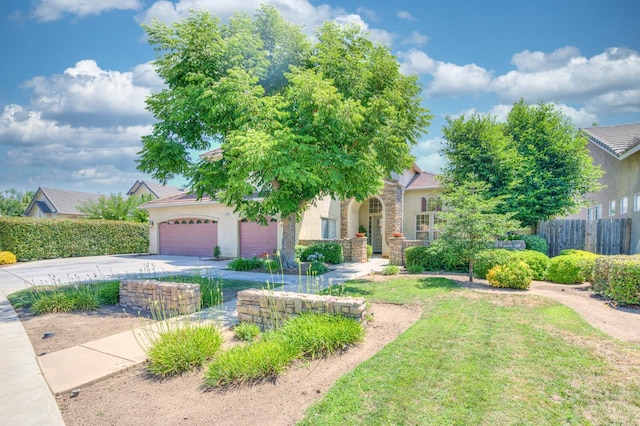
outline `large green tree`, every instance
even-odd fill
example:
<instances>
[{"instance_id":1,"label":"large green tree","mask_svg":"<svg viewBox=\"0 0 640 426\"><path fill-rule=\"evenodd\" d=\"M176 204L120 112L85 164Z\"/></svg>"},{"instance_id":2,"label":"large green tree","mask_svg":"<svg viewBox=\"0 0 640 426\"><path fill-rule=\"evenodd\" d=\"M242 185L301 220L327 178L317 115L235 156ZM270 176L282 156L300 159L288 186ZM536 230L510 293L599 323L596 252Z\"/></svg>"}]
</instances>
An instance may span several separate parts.
<instances>
[{"instance_id":1,"label":"large green tree","mask_svg":"<svg viewBox=\"0 0 640 426\"><path fill-rule=\"evenodd\" d=\"M0 192L0 216L21 216L25 211L35 194L35 191L28 191L24 193L13 188Z\"/></svg>"},{"instance_id":2,"label":"large green tree","mask_svg":"<svg viewBox=\"0 0 640 426\"><path fill-rule=\"evenodd\" d=\"M444 180L456 184L462 183L470 173L489 185L491 196L508 196L500 208L501 212L514 212L516 219L526 226L535 226L537 222L574 212L584 204L586 194L601 189L597 179L603 175L599 167L594 166L586 146L586 138L554 104L539 103L532 105L520 100L514 104L508 115L506 123L497 123L494 118L475 115L450 119L443 130L445 140L442 151L448 161L444 171Z\"/></svg>"},{"instance_id":3,"label":"large green tree","mask_svg":"<svg viewBox=\"0 0 640 426\"><path fill-rule=\"evenodd\" d=\"M283 220L282 260L287 265L293 264L296 224L307 207L320 197L363 200L380 190L384 178L411 165L411 148L428 127L431 116L421 105L421 91L416 78L401 75L397 59L386 47L372 43L357 26L344 27L328 22L319 29L313 43L299 28L285 21L272 6L263 6L253 18L245 14L236 14L226 24L205 12L196 13L170 27L157 21L145 27L151 43L160 54L154 65L167 87L147 100L148 108L158 120L151 135L144 137L138 167L164 182L176 174L190 178L190 187L200 196L209 193L247 218L263 222L275 215ZM195 161L189 156L192 151L201 152L220 146L221 150Z\"/></svg>"},{"instance_id":4,"label":"large green tree","mask_svg":"<svg viewBox=\"0 0 640 426\"><path fill-rule=\"evenodd\" d=\"M473 271L474 259L479 252L491 247L496 239L511 230L518 229L520 223L513 219L514 213L498 213L498 208L504 201L504 197L495 197L490 195L490 185L485 182L478 181L474 175L468 175L466 179L459 184L447 183L442 195L446 208L440 215L445 224L439 238L433 244L440 245L458 258L468 263L469 267L469 281L473 282Z\"/></svg>"},{"instance_id":5,"label":"large green tree","mask_svg":"<svg viewBox=\"0 0 640 426\"><path fill-rule=\"evenodd\" d=\"M113 194L109 196L101 196L96 200L88 200L76 208L81 212L85 214L85 219L119 220L123 221L148 222L148 212L137 207L141 204L150 201L154 199L153 195L147 194L136 196L124 197L120 194L117 195Z\"/></svg>"}]
</instances>

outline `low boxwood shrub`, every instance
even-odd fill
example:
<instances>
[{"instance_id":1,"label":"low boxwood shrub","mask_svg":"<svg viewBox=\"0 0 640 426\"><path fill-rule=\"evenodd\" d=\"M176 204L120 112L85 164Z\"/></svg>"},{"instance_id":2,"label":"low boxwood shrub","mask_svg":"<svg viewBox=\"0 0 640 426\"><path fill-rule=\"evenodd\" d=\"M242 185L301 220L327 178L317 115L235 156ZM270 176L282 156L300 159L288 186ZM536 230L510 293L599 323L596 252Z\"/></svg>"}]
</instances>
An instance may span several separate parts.
<instances>
[{"instance_id":1,"label":"low boxwood shrub","mask_svg":"<svg viewBox=\"0 0 640 426\"><path fill-rule=\"evenodd\" d=\"M366 249L367 251L367 259L370 259L373 253L373 246L371 245L367 245Z\"/></svg>"},{"instance_id":2,"label":"low boxwood shrub","mask_svg":"<svg viewBox=\"0 0 640 426\"><path fill-rule=\"evenodd\" d=\"M563 250L560 255L550 259L546 274L546 279L552 282L564 284L577 284L592 280L595 267L595 261L599 256L589 252L577 250Z\"/></svg>"},{"instance_id":3,"label":"low boxwood shrub","mask_svg":"<svg viewBox=\"0 0 640 426\"><path fill-rule=\"evenodd\" d=\"M422 267L425 271L437 271L464 272L468 272L468 265L464 262L452 251L442 244L432 244L428 246L422 246L408 247L405 251L405 266L410 267L414 265Z\"/></svg>"},{"instance_id":4,"label":"low boxwood shrub","mask_svg":"<svg viewBox=\"0 0 640 426\"><path fill-rule=\"evenodd\" d=\"M413 274L419 274L423 272L423 267L419 265L412 265L408 266L405 266L405 270L406 269L408 273Z\"/></svg>"},{"instance_id":5,"label":"low boxwood shrub","mask_svg":"<svg viewBox=\"0 0 640 426\"><path fill-rule=\"evenodd\" d=\"M640 304L640 255L618 255L616 256L601 256L596 259L593 283L592 287L595 293L600 294L612 299L617 302L625 304L634 305Z\"/></svg>"},{"instance_id":6,"label":"low boxwood shrub","mask_svg":"<svg viewBox=\"0 0 640 426\"><path fill-rule=\"evenodd\" d=\"M190 324L189 325L161 333L157 339L148 350L149 361L147 368L152 374L164 377L179 374L202 366L205 362L213 357L219 351L224 340L220 331L215 324L204 325Z\"/></svg>"},{"instance_id":7,"label":"low boxwood shrub","mask_svg":"<svg viewBox=\"0 0 640 426\"><path fill-rule=\"evenodd\" d=\"M512 260L515 252L507 249L488 249L480 252L474 257L473 271L475 276L482 279L486 278L488 271L498 265L503 265Z\"/></svg>"},{"instance_id":8,"label":"low boxwood shrub","mask_svg":"<svg viewBox=\"0 0 640 426\"><path fill-rule=\"evenodd\" d=\"M512 255L513 258L524 262L530 267L533 272L533 279L539 281L545 279L546 272L549 265L550 260L548 256L540 251L530 250L523 251L514 251Z\"/></svg>"},{"instance_id":9,"label":"low boxwood shrub","mask_svg":"<svg viewBox=\"0 0 640 426\"><path fill-rule=\"evenodd\" d=\"M13 264L17 262L16 256L12 253L8 251L1 251L0 254L0 265L5 264Z\"/></svg>"},{"instance_id":10,"label":"low boxwood shrub","mask_svg":"<svg viewBox=\"0 0 640 426\"><path fill-rule=\"evenodd\" d=\"M317 261L312 261L309 265L307 269L307 274L312 275L320 275L325 273L328 272L328 269L323 262L319 261L315 260Z\"/></svg>"},{"instance_id":11,"label":"low boxwood shrub","mask_svg":"<svg viewBox=\"0 0 640 426\"><path fill-rule=\"evenodd\" d=\"M487 272L487 279L491 286L502 288L527 289L532 281L533 271L524 261L513 260L503 265L497 265Z\"/></svg>"},{"instance_id":12,"label":"low boxwood shrub","mask_svg":"<svg viewBox=\"0 0 640 426\"><path fill-rule=\"evenodd\" d=\"M400 271L400 269L398 265L389 265L382 269L382 275L388 276L389 275L398 275Z\"/></svg>"},{"instance_id":13,"label":"low boxwood shrub","mask_svg":"<svg viewBox=\"0 0 640 426\"><path fill-rule=\"evenodd\" d=\"M332 243L318 243L306 247L301 254L300 258L303 262L308 260L309 255L317 253L321 253L324 257L324 262L332 264L339 264L344 262L344 259L342 247L340 244Z\"/></svg>"},{"instance_id":14,"label":"low boxwood shrub","mask_svg":"<svg viewBox=\"0 0 640 426\"><path fill-rule=\"evenodd\" d=\"M256 257L250 258L244 258L238 257L228 262L227 266L230 270L237 271L249 271L263 267L264 263L262 259Z\"/></svg>"}]
</instances>

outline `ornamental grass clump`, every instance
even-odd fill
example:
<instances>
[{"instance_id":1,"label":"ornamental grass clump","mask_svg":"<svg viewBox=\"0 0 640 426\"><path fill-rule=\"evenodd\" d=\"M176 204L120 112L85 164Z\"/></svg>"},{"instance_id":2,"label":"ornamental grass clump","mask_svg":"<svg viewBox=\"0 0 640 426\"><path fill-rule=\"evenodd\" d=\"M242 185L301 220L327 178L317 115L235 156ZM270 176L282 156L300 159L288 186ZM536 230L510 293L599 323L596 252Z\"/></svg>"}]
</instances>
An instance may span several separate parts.
<instances>
[{"instance_id":1,"label":"ornamental grass clump","mask_svg":"<svg viewBox=\"0 0 640 426\"><path fill-rule=\"evenodd\" d=\"M523 261L512 261L504 265L498 265L491 269L487 274L487 279L491 286L501 288L528 289L533 277L533 272L529 266Z\"/></svg>"},{"instance_id":2,"label":"ornamental grass clump","mask_svg":"<svg viewBox=\"0 0 640 426\"><path fill-rule=\"evenodd\" d=\"M233 330L235 337L243 341L249 342L253 341L260 335L261 331L259 326L252 323L244 322L234 326Z\"/></svg>"},{"instance_id":3,"label":"ornamental grass clump","mask_svg":"<svg viewBox=\"0 0 640 426\"><path fill-rule=\"evenodd\" d=\"M386 276L393 275L397 275L400 273L400 269L398 265L389 265L384 268L383 269L381 273Z\"/></svg>"},{"instance_id":4,"label":"ornamental grass clump","mask_svg":"<svg viewBox=\"0 0 640 426\"><path fill-rule=\"evenodd\" d=\"M162 377L177 375L201 367L207 361L213 358L220 349L224 340L220 331L215 324L202 325L194 323L189 323L183 327L178 326L159 334L148 350L149 361L147 368L152 374Z\"/></svg>"}]
</instances>

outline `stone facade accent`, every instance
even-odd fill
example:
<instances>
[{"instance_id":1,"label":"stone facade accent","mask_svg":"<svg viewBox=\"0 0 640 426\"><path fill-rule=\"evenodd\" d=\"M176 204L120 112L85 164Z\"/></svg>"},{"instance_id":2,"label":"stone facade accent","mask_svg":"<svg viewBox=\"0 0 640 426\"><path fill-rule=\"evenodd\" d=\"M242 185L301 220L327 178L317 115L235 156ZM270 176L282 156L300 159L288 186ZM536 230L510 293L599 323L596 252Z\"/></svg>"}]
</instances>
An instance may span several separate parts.
<instances>
[{"instance_id":1,"label":"stone facade accent","mask_svg":"<svg viewBox=\"0 0 640 426\"><path fill-rule=\"evenodd\" d=\"M524 240L507 240L505 241L495 241L494 246L496 248L502 248L512 250L517 250L521 251L526 250L526 244Z\"/></svg>"},{"instance_id":2,"label":"stone facade accent","mask_svg":"<svg viewBox=\"0 0 640 426\"><path fill-rule=\"evenodd\" d=\"M390 253L390 264L394 264L400 266L404 266L405 262L404 252L406 248L416 246L423 246L428 245L428 241L424 240L408 240L404 237L390 237L389 241Z\"/></svg>"},{"instance_id":3,"label":"stone facade accent","mask_svg":"<svg viewBox=\"0 0 640 426\"><path fill-rule=\"evenodd\" d=\"M200 308L201 292L199 284L189 284L170 282L162 282L154 280L121 280L119 292L120 298L120 305L131 308L148 311L154 309L161 309L165 312L176 312L183 314L197 312Z\"/></svg>"},{"instance_id":4,"label":"stone facade accent","mask_svg":"<svg viewBox=\"0 0 640 426\"><path fill-rule=\"evenodd\" d=\"M338 314L355 319L360 322L365 322L366 307L364 298L325 296L290 292L250 289L238 292L237 301L238 321L258 324L263 328L270 328L289 317L305 312Z\"/></svg>"},{"instance_id":5,"label":"stone facade accent","mask_svg":"<svg viewBox=\"0 0 640 426\"><path fill-rule=\"evenodd\" d=\"M328 244L326 243L341 244L343 251L343 256L345 261L366 263L367 261L366 251L367 239L366 237L353 237L355 238L332 239L302 240L298 240L298 245L309 246L315 244Z\"/></svg>"},{"instance_id":6,"label":"stone facade accent","mask_svg":"<svg viewBox=\"0 0 640 426\"><path fill-rule=\"evenodd\" d=\"M384 236L388 244L394 232L402 232L403 205L402 204L402 187L399 183L395 182L386 181L381 196L383 201L385 222L384 224L385 228Z\"/></svg>"}]
</instances>

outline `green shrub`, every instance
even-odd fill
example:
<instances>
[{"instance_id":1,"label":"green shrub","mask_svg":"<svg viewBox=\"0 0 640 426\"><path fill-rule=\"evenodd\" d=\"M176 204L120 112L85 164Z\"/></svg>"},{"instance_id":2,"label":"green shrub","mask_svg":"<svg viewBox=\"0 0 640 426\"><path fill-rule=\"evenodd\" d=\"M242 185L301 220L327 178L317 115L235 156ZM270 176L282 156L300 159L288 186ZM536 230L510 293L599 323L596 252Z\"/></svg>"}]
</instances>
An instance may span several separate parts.
<instances>
[{"instance_id":1,"label":"green shrub","mask_svg":"<svg viewBox=\"0 0 640 426\"><path fill-rule=\"evenodd\" d=\"M13 264L17 262L16 256L12 253L8 251L1 251L0 254L0 265L5 264Z\"/></svg>"},{"instance_id":2,"label":"green shrub","mask_svg":"<svg viewBox=\"0 0 640 426\"><path fill-rule=\"evenodd\" d=\"M392 275L398 275L400 271L399 266L397 265L389 265L382 269L382 275L387 275L385 276Z\"/></svg>"},{"instance_id":3,"label":"green shrub","mask_svg":"<svg viewBox=\"0 0 640 426\"><path fill-rule=\"evenodd\" d=\"M640 304L640 255L627 256L623 255L616 256L601 256L596 259L593 284L592 289L597 293L612 299L617 302L625 304L634 305Z\"/></svg>"},{"instance_id":4,"label":"green shrub","mask_svg":"<svg viewBox=\"0 0 640 426\"><path fill-rule=\"evenodd\" d=\"M256 269L262 268L264 264L263 260L256 257L250 258L244 258L238 257L228 262L227 266L230 270L237 271L250 271Z\"/></svg>"},{"instance_id":5,"label":"green shrub","mask_svg":"<svg viewBox=\"0 0 640 426\"><path fill-rule=\"evenodd\" d=\"M560 255L550 259L549 265L546 274L546 279L552 282L566 284L574 284L581 283L592 280L595 267L595 261L598 256L592 253L576 250L569 251L564 250Z\"/></svg>"},{"instance_id":6,"label":"green shrub","mask_svg":"<svg viewBox=\"0 0 640 426\"><path fill-rule=\"evenodd\" d=\"M119 297L120 281L111 281L107 282L98 284L97 293L97 298L100 305L115 305L119 303Z\"/></svg>"},{"instance_id":7,"label":"green shrub","mask_svg":"<svg viewBox=\"0 0 640 426\"><path fill-rule=\"evenodd\" d=\"M413 274L419 274L423 272L423 270L422 266L418 265L412 265L404 267L408 273Z\"/></svg>"},{"instance_id":8,"label":"green shrub","mask_svg":"<svg viewBox=\"0 0 640 426\"><path fill-rule=\"evenodd\" d=\"M408 247L405 251L405 266L419 265L426 271L437 271L464 272L468 271L468 265L459 259L455 253L448 248L438 244L434 244L427 246L422 246Z\"/></svg>"},{"instance_id":9,"label":"green shrub","mask_svg":"<svg viewBox=\"0 0 640 426\"><path fill-rule=\"evenodd\" d=\"M0 249L11 251L19 261L26 261L55 258L64 258L74 256L84 256L133 253L145 253L149 251L149 226L144 223L117 221L62 219L51 219L20 217L0 217Z\"/></svg>"},{"instance_id":10,"label":"green shrub","mask_svg":"<svg viewBox=\"0 0 640 426\"><path fill-rule=\"evenodd\" d=\"M295 245L294 252L295 252L294 256L297 261L301 261L302 255L302 254L307 247L302 245Z\"/></svg>"},{"instance_id":11,"label":"green shrub","mask_svg":"<svg viewBox=\"0 0 640 426\"><path fill-rule=\"evenodd\" d=\"M498 265L504 265L514 258L514 251L503 249L488 249L480 252L474 257L473 270L475 276L482 279L486 278L489 270Z\"/></svg>"},{"instance_id":12,"label":"green shrub","mask_svg":"<svg viewBox=\"0 0 640 426\"><path fill-rule=\"evenodd\" d=\"M212 253L214 258L217 259L220 257L221 253L221 249L219 245L215 245L213 249L213 253Z\"/></svg>"},{"instance_id":13,"label":"green shrub","mask_svg":"<svg viewBox=\"0 0 640 426\"><path fill-rule=\"evenodd\" d=\"M487 279L491 286L502 288L527 289L531 282L533 276L533 272L529 266L525 262L515 260L503 265L497 265L487 272Z\"/></svg>"},{"instance_id":14,"label":"green shrub","mask_svg":"<svg viewBox=\"0 0 640 426\"><path fill-rule=\"evenodd\" d=\"M577 249L565 249L561 251L559 255L561 256L566 255L574 255L586 257L592 257L597 256L596 254L591 252Z\"/></svg>"},{"instance_id":15,"label":"green shrub","mask_svg":"<svg viewBox=\"0 0 640 426\"><path fill-rule=\"evenodd\" d=\"M364 334L364 328L360 323L353 319L338 315L323 314L306 312L288 320L278 331L305 357L313 359L321 358L333 354L349 345L362 341Z\"/></svg>"},{"instance_id":16,"label":"green shrub","mask_svg":"<svg viewBox=\"0 0 640 426\"><path fill-rule=\"evenodd\" d=\"M234 335L240 340L249 342L254 341L257 336L259 336L261 331L259 325L252 323L244 322L237 325L233 328Z\"/></svg>"},{"instance_id":17,"label":"green shrub","mask_svg":"<svg viewBox=\"0 0 640 426\"><path fill-rule=\"evenodd\" d=\"M307 261L308 256L317 253L321 253L324 257L324 262L332 264L339 264L344 262L344 259L342 245L334 243L318 243L320 244L315 244L305 247L300 257L301 261Z\"/></svg>"},{"instance_id":18,"label":"green shrub","mask_svg":"<svg viewBox=\"0 0 640 426\"><path fill-rule=\"evenodd\" d=\"M149 362L147 368L152 374L164 377L179 374L200 367L218 352L223 342L223 337L216 325L201 325L190 324L183 327L161 333L148 351Z\"/></svg>"},{"instance_id":19,"label":"green shrub","mask_svg":"<svg viewBox=\"0 0 640 426\"><path fill-rule=\"evenodd\" d=\"M368 244L366 248L367 252L367 259L370 259L373 253L373 246Z\"/></svg>"},{"instance_id":20,"label":"green shrub","mask_svg":"<svg viewBox=\"0 0 640 426\"><path fill-rule=\"evenodd\" d=\"M520 235L519 239L525 240L526 250L530 250L539 252L543 254L548 255L548 244L546 240L542 237L538 235Z\"/></svg>"},{"instance_id":21,"label":"green shrub","mask_svg":"<svg viewBox=\"0 0 640 426\"><path fill-rule=\"evenodd\" d=\"M533 279L539 281L545 279L546 272L549 265L550 260L548 256L543 253L539 251L531 250L527 250L523 251L515 251L512 255L514 259L520 260L526 263L530 267L533 272Z\"/></svg>"},{"instance_id":22,"label":"green shrub","mask_svg":"<svg viewBox=\"0 0 640 426\"><path fill-rule=\"evenodd\" d=\"M320 261L314 261L309 264L307 271L307 274L312 275L320 275L325 273L328 272L328 268L325 265L325 264Z\"/></svg>"}]
</instances>

